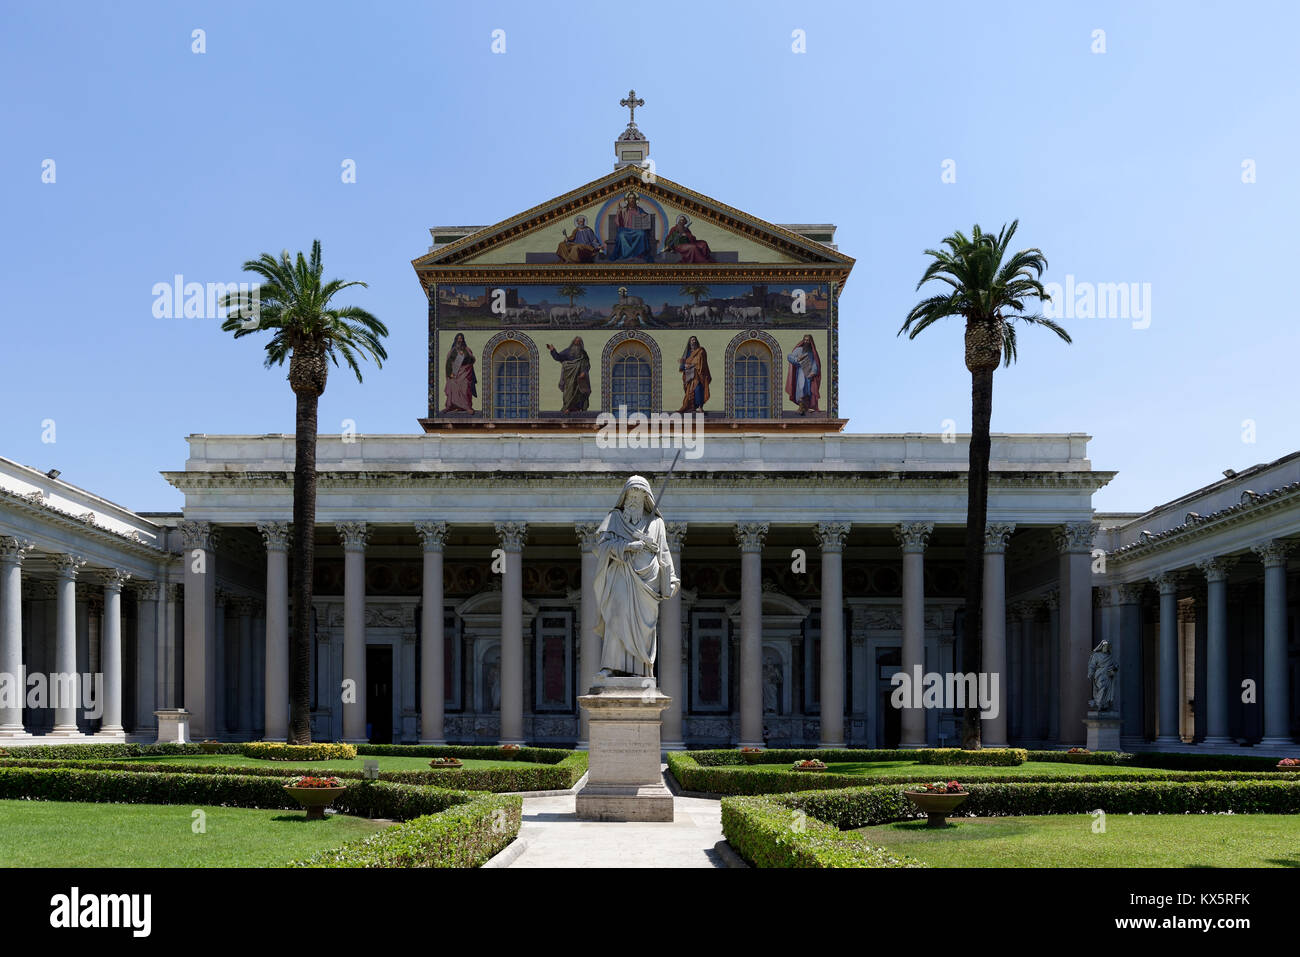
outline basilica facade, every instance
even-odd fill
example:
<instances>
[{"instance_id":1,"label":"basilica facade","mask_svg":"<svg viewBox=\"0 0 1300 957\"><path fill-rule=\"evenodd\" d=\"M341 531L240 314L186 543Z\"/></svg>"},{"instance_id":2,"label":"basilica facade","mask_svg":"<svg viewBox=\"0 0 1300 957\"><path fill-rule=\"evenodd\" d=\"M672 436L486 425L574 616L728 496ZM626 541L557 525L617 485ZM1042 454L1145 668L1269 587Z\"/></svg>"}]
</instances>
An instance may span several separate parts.
<instances>
[{"instance_id":1,"label":"basilica facade","mask_svg":"<svg viewBox=\"0 0 1300 957\"><path fill-rule=\"evenodd\" d=\"M632 121L616 142L613 172L491 226L433 227L431 248L412 263L428 306L428 403L408 435L320 435L314 607L310 608L313 737L354 741L583 745L587 733L577 705L600 661L592 593L594 533L629 474L644 475L656 491L682 588L660 606L657 679L673 703L664 714L664 746L957 746L961 717L953 707L896 708L894 675L979 671L962 659L967 436L853 433L839 408L838 301L855 263L836 248L832 224L774 225L653 173L646 138ZM1236 475L1141 515L1096 514L1091 497L1117 473L1092 467L1084 433L993 435L985 557L984 670L1000 678L982 733L985 745L1069 746L1084 743L1088 654L1105 638L1117 654L1124 746L1287 747L1297 730L1298 589L1285 558L1300 533L1300 454ZM190 435L188 459L163 476L186 497L182 514L132 513L45 473L0 459L0 671L102 673L102 708L4 702L0 735L38 741L85 737L154 739L159 709L185 708L193 738L285 738L288 716L289 552L294 442L290 435Z\"/></svg>"}]
</instances>

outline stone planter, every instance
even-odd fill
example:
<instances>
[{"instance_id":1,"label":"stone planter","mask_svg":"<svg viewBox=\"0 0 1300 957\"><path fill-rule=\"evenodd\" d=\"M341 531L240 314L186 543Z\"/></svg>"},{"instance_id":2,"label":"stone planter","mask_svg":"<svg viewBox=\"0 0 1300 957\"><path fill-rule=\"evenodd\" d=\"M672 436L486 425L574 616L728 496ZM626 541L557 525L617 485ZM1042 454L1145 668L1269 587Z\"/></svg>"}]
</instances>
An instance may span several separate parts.
<instances>
[{"instance_id":1,"label":"stone planter","mask_svg":"<svg viewBox=\"0 0 1300 957\"><path fill-rule=\"evenodd\" d=\"M1300 765L1284 765L1279 763L1275 766L1277 770L1285 772L1300 772Z\"/></svg>"},{"instance_id":2,"label":"stone planter","mask_svg":"<svg viewBox=\"0 0 1300 957\"><path fill-rule=\"evenodd\" d=\"M947 792L905 791L904 793L918 809L927 814L927 827L945 827L946 817L969 797L969 792Z\"/></svg>"},{"instance_id":3,"label":"stone planter","mask_svg":"<svg viewBox=\"0 0 1300 957\"><path fill-rule=\"evenodd\" d=\"M221 746L219 742L212 740L206 740L200 743L201 750L205 754L216 754L220 752Z\"/></svg>"},{"instance_id":4,"label":"stone planter","mask_svg":"<svg viewBox=\"0 0 1300 957\"><path fill-rule=\"evenodd\" d=\"M430 767L435 769L442 768L458 768L463 766L460 759L450 758L448 759L433 759L430 763Z\"/></svg>"},{"instance_id":5,"label":"stone planter","mask_svg":"<svg viewBox=\"0 0 1300 957\"><path fill-rule=\"evenodd\" d=\"M796 766L792 766L792 770L803 772L810 772L814 773L819 772L824 772L828 770L826 766Z\"/></svg>"},{"instance_id":6,"label":"stone planter","mask_svg":"<svg viewBox=\"0 0 1300 957\"><path fill-rule=\"evenodd\" d=\"M742 757L747 764L755 764L762 763L763 752L742 752Z\"/></svg>"},{"instance_id":7,"label":"stone planter","mask_svg":"<svg viewBox=\"0 0 1300 957\"><path fill-rule=\"evenodd\" d=\"M286 785L283 789L294 797L307 812L306 816L307 820L323 820L325 808L329 806L346 788L345 786L326 788L311 788Z\"/></svg>"}]
</instances>

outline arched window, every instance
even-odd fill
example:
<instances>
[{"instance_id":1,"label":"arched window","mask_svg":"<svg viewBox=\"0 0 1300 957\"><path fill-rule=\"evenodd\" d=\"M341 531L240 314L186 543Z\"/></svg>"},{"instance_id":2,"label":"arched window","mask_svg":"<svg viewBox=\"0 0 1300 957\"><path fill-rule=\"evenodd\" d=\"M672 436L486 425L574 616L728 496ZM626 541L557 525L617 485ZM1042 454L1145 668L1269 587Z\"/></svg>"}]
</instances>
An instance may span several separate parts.
<instances>
[{"instance_id":1,"label":"arched window","mask_svg":"<svg viewBox=\"0 0 1300 957\"><path fill-rule=\"evenodd\" d=\"M772 350L759 340L750 340L737 347L734 356L734 414L737 419L765 419L771 417Z\"/></svg>"},{"instance_id":2,"label":"arched window","mask_svg":"<svg viewBox=\"0 0 1300 957\"><path fill-rule=\"evenodd\" d=\"M501 419L528 418L530 414L530 353L523 344L515 340L505 340L498 345L492 353L492 417Z\"/></svg>"},{"instance_id":3,"label":"arched window","mask_svg":"<svg viewBox=\"0 0 1300 957\"><path fill-rule=\"evenodd\" d=\"M653 410L653 366L650 350L638 340L628 340L618 345L613 352L610 370L610 410L616 412L622 406L626 406L628 414L638 412L649 415Z\"/></svg>"},{"instance_id":4,"label":"arched window","mask_svg":"<svg viewBox=\"0 0 1300 957\"><path fill-rule=\"evenodd\" d=\"M782 412L781 393L783 367L781 346L773 336L761 330L750 329L735 336L728 344L725 357L727 382L725 407L728 418L744 420L781 418Z\"/></svg>"}]
</instances>

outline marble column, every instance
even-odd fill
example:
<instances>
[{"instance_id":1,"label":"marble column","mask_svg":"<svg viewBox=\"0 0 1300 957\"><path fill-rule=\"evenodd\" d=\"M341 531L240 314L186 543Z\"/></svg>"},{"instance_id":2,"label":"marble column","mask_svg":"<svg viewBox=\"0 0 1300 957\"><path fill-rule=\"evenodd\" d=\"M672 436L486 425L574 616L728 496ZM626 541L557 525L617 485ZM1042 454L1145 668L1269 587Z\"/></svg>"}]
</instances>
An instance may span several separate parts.
<instances>
[{"instance_id":1,"label":"marble column","mask_svg":"<svg viewBox=\"0 0 1300 957\"><path fill-rule=\"evenodd\" d=\"M253 598L252 603L252 634L253 638L252 679L252 708L253 714L252 727L255 738L264 740L266 723L265 716L265 657L266 644L265 637L265 604Z\"/></svg>"},{"instance_id":2,"label":"marble column","mask_svg":"<svg viewBox=\"0 0 1300 957\"><path fill-rule=\"evenodd\" d=\"M446 521L422 521L414 525L422 540L423 556L421 623L420 725L419 743L429 745L442 745L446 743L444 733L445 688L445 659L443 557L448 527Z\"/></svg>"},{"instance_id":3,"label":"marble column","mask_svg":"<svg viewBox=\"0 0 1300 957\"><path fill-rule=\"evenodd\" d=\"M680 588L675 595L661 602L659 615L658 658L659 689L671 699L671 704L661 714L661 750L684 750L683 729L683 704L685 692L682 663L683 637L682 619L683 597ZM670 522L665 528L674 567L680 578L682 571L682 550L687 528L686 522Z\"/></svg>"},{"instance_id":4,"label":"marble column","mask_svg":"<svg viewBox=\"0 0 1300 957\"><path fill-rule=\"evenodd\" d=\"M35 545L29 541L7 536L0 538L0 680L8 684L5 703L0 704L0 738L24 737L27 733L23 725L23 702L26 692L24 679L22 647L22 582L21 567L24 557Z\"/></svg>"},{"instance_id":5,"label":"marble column","mask_svg":"<svg viewBox=\"0 0 1300 957\"><path fill-rule=\"evenodd\" d=\"M820 682L820 748L845 748L844 722L845 704L845 646L843 630L842 557L845 539L852 526L847 522L821 522L815 527L821 550Z\"/></svg>"},{"instance_id":6,"label":"marble column","mask_svg":"<svg viewBox=\"0 0 1300 957\"><path fill-rule=\"evenodd\" d=\"M504 557L504 569L502 577L500 679L500 744L524 744L523 725L524 700L522 550L527 532L527 523L509 521L496 523L495 528Z\"/></svg>"},{"instance_id":7,"label":"marble column","mask_svg":"<svg viewBox=\"0 0 1300 957\"><path fill-rule=\"evenodd\" d=\"M597 612L594 589L596 566L595 547L600 523L588 522L575 523L575 533L580 546L581 564L581 586L580 593L578 662L579 694L586 694L593 685L599 667L601 655L601 640L594 630ZM578 750L589 750L589 712L580 707Z\"/></svg>"},{"instance_id":8,"label":"marble column","mask_svg":"<svg viewBox=\"0 0 1300 957\"><path fill-rule=\"evenodd\" d=\"M1036 621L1040 604L1037 600L1018 603L1020 627L1019 645L1020 649L1020 668L1015 676L1019 693L1019 735L1022 741L1031 741L1037 738L1035 696L1037 687L1036 674L1041 645L1036 636Z\"/></svg>"},{"instance_id":9,"label":"marble column","mask_svg":"<svg viewBox=\"0 0 1300 957\"><path fill-rule=\"evenodd\" d=\"M156 719L153 713L156 708L156 680L158 607L159 587L157 581L142 581L133 583L136 605L135 666L135 732L149 738L154 737L156 730Z\"/></svg>"},{"instance_id":10,"label":"marble column","mask_svg":"<svg viewBox=\"0 0 1300 957\"><path fill-rule=\"evenodd\" d=\"M161 584L159 608L158 642L156 648L156 699L158 709L172 709L180 706L181 698L179 685L182 679L178 664L178 646L183 648L183 637L178 633L184 590L183 584L169 582Z\"/></svg>"},{"instance_id":11,"label":"marble column","mask_svg":"<svg viewBox=\"0 0 1300 957\"><path fill-rule=\"evenodd\" d=\"M77 701L80 693L76 654L76 579L80 569L87 562L78 556L62 554L53 557L57 578L55 674L50 676L50 691L55 711L55 722L50 737L74 737L80 734L77 722Z\"/></svg>"},{"instance_id":12,"label":"marble column","mask_svg":"<svg viewBox=\"0 0 1300 957\"><path fill-rule=\"evenodd\" d=\"M368 741L366 711L365 576L365 550L369 535L366 523L361 521L336 522L336 529L344 549L344 603L343 680L346 684L342 706L342 737L345 742L364 743Z\"/></svg>"},{"instance_id":13,"label":"marble column","mask_svg":"<svg viewBox=\"0 0 1300 957\"><path fill-rule=\"evenodd\" d=\"M762 678L762 596L761 563L763 543L770 526L764 522L736 523L735 533L741 553L741 605L739 679L740 747L763 747Z\"/></svg>"},{"instance_id":14,"label":"marble column","mask_svg":"<svg viewBox=\"0 0 1300 957\"><path fill-rule=\"evenodd\" d=\"M1235 743L1229 735L1229 697L1227 617L1227 581L1231 561L1219 557L1197 562L1198 569L1204 574L1207 583L1206 606L1206 661L1205 744L1230 746Z\"/></svg>"},{"instance_id":15,"label":"marble column","mask_svg":"<svg viewBox=\"0 0 1300 957\"><path fill-rule=\"evenodd\" d=\"M1162 574L1153 579L1159 591L1158 698L1158 727L1157 744L1180 744L1179 730L1180 702L1178 605L1177 601L1178 573L1171 572Z\"/></svg>"},{"instance_id":16,"label":"marble column","mask_svg":"<svg viewBox=\"0 0 1300 957\"><path fill-rule=\"evenodd\" d=\"M1046 634L1046 643L1048 662L1048 696L1047 707L1048 729L1048 741L1060 742L1060 687L1061 665L1060 602L1060 589L1052 589L1044 594L1044 604L1047 611Z\"/></svg>"},{"instance_id":17,"label":"marble column","mask_svg":"<svg viewBox=\"0 0 1300 957\"><path fill-rule=\"evenodd\" d=\"M1290 707L1288 681L1287 588L1286 557L1292 543L1272 540L1251 547L1264 564L1264 610L1263 679L1264 729L1260 747L1287 747L1293 744L1290 729Z\"/></svg>"},{"instance_id":18,"label":"marble column","mask_svg":"<svg viewBox=\"0 0 1300 957\"><path fill-rule=\"evenodd\" d=\"M1008 742L1023 738L1023 724L1021 720L1021 699L1023 695L1023 687L1021 683L1021 672L1023 665L1023 608L1021 603L1017 602L1007 606L1006 655L1006 667L999 684L1005 686L1005 703L1007 714L1006 728Z\"/></svg>"},{"instance_id":19,"label":"marble column","mask_svg":"<svg viewBox=\"0 0 1300 957\"><path fill-rule=\"evenodd\" d=\"M236 628L232 636L237 640L238 652L238 672L236 702L237 730L240 737L252 739L254 732L255 719L254 710L254 649L252 619L252 600L242 596L231 602L235 612Z\"/></svg>"},{"instance_id":20,"label":"marble column","mask_svg":"<svg viewBox=\"0 0 1300 957\"><path fill-rule=\"evenodd\" d=\"M289 647L289 584L288 563L290 523L267 521L256 524L266 546L266 587L264 703L265 724L264 739L270 741L286 741L288 736L290 652Z\"/></svg>"},{"instance_id":21,"label":"marble column","mask_svg":"<svg viewBox=\"0 0 1300 957\"><path fill-rule=\"evenodd\" d=\"M1059 741L1063 744L1082 746L1086 740L1086 728L1083 722L1086 716L1089 688L1086 676L1087 660L1092 651L1093 581L1091 552L1098 525L1090 522L1074 522L1054 529L1053 535L1060 557L1060 607L1059 612L1060 642Z\"/></svg>"},{"instance_id":22,"label":"marble column","mask_svg":"<svg viewBox=\"0 0 1300 957\"><path fill-rule=\"evenodd\" d=\"M1121 738L1141 739L1144 735L1144 719L1143 660L1141 618L1141 601L1147 585L1143 582L1121 584L1117 589L1119 606L1117 647L1112 652L1119 664L1121 727Z\"/></svg>"},{"instance_id":23,"label":"marble column","mask_svg":"<svg viewBox=\"0 0 1300 957\"><path fill-rule=\"evenodd\" d=\"M1005 598L1005 553L1015 528L1014 523L988 523L985 529L984 565L983 574L981 656L978 671L987 676L990 683L996 679L996 703L992 714L981 719L981 746L991 748L1008 747L1010 720L1011 677L1008 667L1007 634L1007 610ZM964 664L966 672L976 670L973 662Z\"/></svg>"},{"instance_id":24,"label":"marble column","mask_svg":"<svg viewBox=\"0 0 1300 957\"><path fill-rule=\"evenodd\" d=\"M101 632L100 666L103 676L103 710L101 724L97 736L125 740L125 730L122 722L123 702L121 593L124 585L131 576L122 569L111 569L103 574L103 599L104 607Z\"/></svg>"},{"instance_id":25,"label":"marble column","mask_svg":"<svg viewBox=\"0 0 1300 957\"><path fill-rule=\"evenodd\" d=\"M214 737L216 732L216 661L215 622L216 542L215 531L208 521L183 521L180 528L184 545L183 556L185 594L184 607L184 708L190 712L190 735L194 741Z\"/></svg>"},{"instance_id":26,"label":"marble column","mask_svg":"<svg viewBox=\"0 0 1300 957\"><path fill-rule=\"evenodd\" d=\"M231 708L231 702L239 700L237 682L231 679L232 673L237 674L238 660L237 634L232 651L227 625L230 598L225 589L217 588L214 593L215 614L214 619L214 636L216 681L214 710L216 727L212 737L223 736L230 733L232 723L238 729L238 707Z\"/></svg>"},{"instance_id":27,"label":"marble column","mask_svg":"<svg viewBox=\"0 0 1300 957\"><path fill-rule=\"evenodd\" d=\"M902 549L902 640L901 659L903 671L913 683L918 675L925 673L924 623L924 551L935 526L929 522L908 522L895 525L894 534ZM906 707L902 709L900 748L926 748L926 716L924 708Z\"/></svg>"}]
</instances>

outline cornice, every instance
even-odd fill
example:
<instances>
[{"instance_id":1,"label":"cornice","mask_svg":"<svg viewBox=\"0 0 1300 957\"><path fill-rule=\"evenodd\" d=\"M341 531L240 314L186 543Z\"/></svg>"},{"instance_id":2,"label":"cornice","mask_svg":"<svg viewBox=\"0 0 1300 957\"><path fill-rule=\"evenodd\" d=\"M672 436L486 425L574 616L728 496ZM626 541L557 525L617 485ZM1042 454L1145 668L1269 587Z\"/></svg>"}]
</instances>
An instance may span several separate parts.
<instances>
[{"instance_id":1,"label":"cornice","mask_svg":"<svg viewBox=\"0 0 1300 957\"><path fill-rule=\"evenodd\" d=\"M1116 563L1130 562L1190 542L1208 537L1226 529L1241 525L1300 504L1300 482L1294 482L1266 493L1243 492L1239 503L1203 516L1193 512L1188 512L1183 523L1158 533L1144 534L1141 540L1108 553L1108 561Z\"/></svg>"},{"instance_id":2,"label":"cornice","mask_svg":"<svg viewBox=\"0 0 1300 957\"><path fill-rule=\"evenodd\" d=\"M0 487L0 504L8 510L32 516L89 539L120 548L131 554L151 560L170 557L170 552L141 541L136 533L121 533L99 525L83 516L66 511L37 500L36 495L26 496Z\"/></svg>"}]
</instances>

